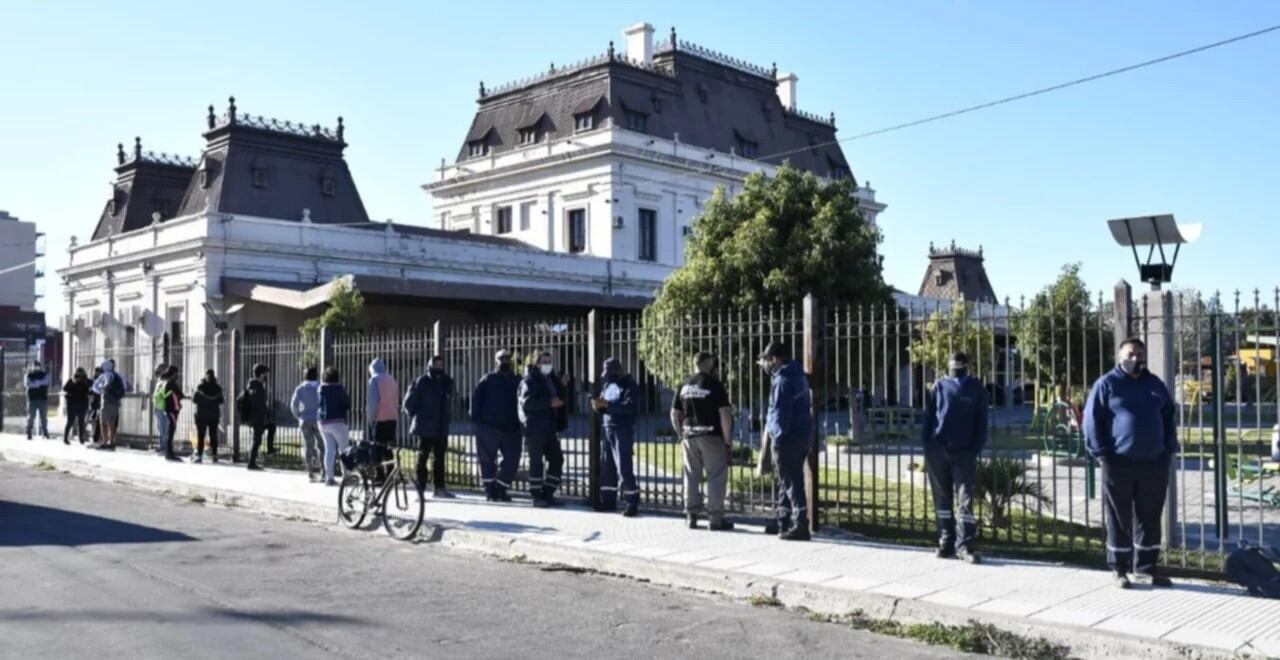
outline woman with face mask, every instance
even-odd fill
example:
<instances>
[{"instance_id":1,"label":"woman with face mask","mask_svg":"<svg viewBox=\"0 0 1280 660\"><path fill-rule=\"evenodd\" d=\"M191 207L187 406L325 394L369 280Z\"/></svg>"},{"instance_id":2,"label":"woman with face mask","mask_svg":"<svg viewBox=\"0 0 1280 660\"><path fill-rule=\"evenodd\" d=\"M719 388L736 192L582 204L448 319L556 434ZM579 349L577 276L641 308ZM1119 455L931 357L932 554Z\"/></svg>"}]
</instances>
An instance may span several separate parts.
<instances>
[{"instance_id":1,"label":"woman with face mask","mask_svg":"<svg viewBox=\"0 0 1280 660\"><path fill-rule=\"evenodd\" d=\"M560 484L564 458L556 432L558 410L564 406L559 383L554 380L552 357L549 352L542 352L529 366L518 392L518 407L520 420L523 427L529 460L528 475L529 486L534 506L541 508L551 507L555 504L554 493Z\"/></svg>"}]
</instances>

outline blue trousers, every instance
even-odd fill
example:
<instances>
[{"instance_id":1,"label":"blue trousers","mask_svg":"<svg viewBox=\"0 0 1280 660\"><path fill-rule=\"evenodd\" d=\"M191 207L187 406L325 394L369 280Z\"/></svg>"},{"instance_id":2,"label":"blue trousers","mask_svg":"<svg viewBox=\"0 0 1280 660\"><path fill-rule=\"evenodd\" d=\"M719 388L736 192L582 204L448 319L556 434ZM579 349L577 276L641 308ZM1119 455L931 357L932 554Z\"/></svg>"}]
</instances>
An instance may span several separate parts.
<instances>
[{"instance_id":1,"label":"blue trousers","mask_svg":"<svg viewBox=\"0 0 1280 660\"><path fill-rule=\"evenodd\" d=\"M639 502L639 491L633 465L634 428L605 427L600 467L601 501L603 508L613 510L617 505L620 482L622 501L628 506L636 506Z\"/></svg>"},{"instance_id":2,"label":"blue trousers","mask_svg":"<svg viewBox=\"0 0 1280 660\"><path fill-rule=\"evenodd\" d=\"M773 438L771 444L776 480L777 504L777 518L783 530L790 529L792 522L799 525L808 523L807 502L805 491L804 466L810 450L811 440L807 438Z\"/></svg>"},{"instance_id":3,"label":"blue trousers","mask_svg":"<svg viewBox=\"0 0 1280 660\"><path fill-rule=\"evenodd\" d=\"M525 439L529 459L528 468L528 479L530 494L536 499L549 497L555 493L561 482L564 458L559 439L555 432L526 432Z\"/></svg>"},{"instance_id":4,"label":"blue trousers","mask_svg":"<svg viewBox=\"0 0 1280 660\"><path fill-rule=\"evenodd\" d=\"M977 521L973 512L973 505L978 459L977 454L953 453L937 442L930 442L925 448L926 469L931 489L940 548L949 552L959 548L971 551L977 531ZM958 539L956 521L958 517L960 521Z\"/></svg>"},{"instance_id":5,"label":"blue trousers","mask_svg":"<svg viewBox=\"0 0 1280 660\"><path fill-rule=\"evenodd\" d=\"M507 432L482 423L476 426L477 453L480 466L482 486L487 494L504 494L509 490L517 472L521 456L521 440L519 431ZM501 465L497 462L501 453Z\"/></svg>"},{"instance_id":6,"label":"blue trousers","mask_svg":"<svg viewBox=\"0 0 1280 660\"><path fill-rule=\"evenodd\" d=\"M39 425L38 430L42 436L48 437L47 411L48 401L29 399L27 403L27 414L26 433L29 438L33 433L33 428L38 417Z\"/></svg>"}]
</instances>

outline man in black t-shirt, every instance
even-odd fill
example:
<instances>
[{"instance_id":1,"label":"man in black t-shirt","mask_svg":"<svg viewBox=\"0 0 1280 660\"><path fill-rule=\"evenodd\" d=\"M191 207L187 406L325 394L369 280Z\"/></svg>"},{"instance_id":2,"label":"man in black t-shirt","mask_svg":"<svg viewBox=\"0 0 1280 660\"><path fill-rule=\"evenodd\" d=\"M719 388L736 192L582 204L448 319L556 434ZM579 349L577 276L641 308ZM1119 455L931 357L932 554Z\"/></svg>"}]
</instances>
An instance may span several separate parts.
<instances>
[{"instance_id":1,"label":"man in black t-shirt","mask_svg":"<svg viewBox=\"0 0 1280 660\"><path fill-rule=\"evenodd\" d=\"M683 444L686 518L689 528L696 528L699 514L704 511L701 484L702 473L705 469L708 485L708 500L705 511L709 519L709 529L716 531L733 529L733 523L724 518L724 504L729 472L732 425L732 411L725 388L714 375L717 360L710 353L700 352L695 359L697 373L685 381L675 396L671 412L671 421Z\"/></svg>"}]
</instances>

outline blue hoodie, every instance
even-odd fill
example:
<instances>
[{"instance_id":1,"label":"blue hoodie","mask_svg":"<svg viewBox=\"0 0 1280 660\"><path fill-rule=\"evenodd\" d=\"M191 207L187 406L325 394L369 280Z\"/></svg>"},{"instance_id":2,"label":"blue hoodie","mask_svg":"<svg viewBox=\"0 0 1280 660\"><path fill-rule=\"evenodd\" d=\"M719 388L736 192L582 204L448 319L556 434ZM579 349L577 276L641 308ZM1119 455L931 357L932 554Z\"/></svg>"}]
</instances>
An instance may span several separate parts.
<instances>
[{"instance_id":1,"label":"blue hoodie","mask_svg":"<svg viewBox=\"0 0 1280 660\"><path fill-rule=\"evenodd\" d=\"M634 427L638 411L637 393L638 385L632 376L628 374L620 377L607 380L603 388L600 397L608 404L603 413L602 425L607 428L629 429Z\"/></svg>"},{"instance_id":2,"label":"blue hoodie","mask_svg":"<svg viewBox=\"0 0 1280 660\"><path fill-rule=\"evenodd\" d=\"M1101 459L1117 456L1138 462L1156 462L1174 454L1178 448L1176 422L1177 408L1167 388L1158 377L1146 371L1135 379L1117 367L1097 381L1092 388L1084 413L1084 426L1087 448L1091 456Z\"/></svg>"},{"instance_id":3,"label":"blue hoodie","mask_svg":"<svg viewBox=\"0 0 1280 660\"><path fill-rule=\"evenodd\" d=\"M922 442L926 447L933 443L942 444L948 451L967 454L980 452L987 442L988 430L988 396L981 382L972 376L965 376L960 379L949 377L938 380L925 400L925 411L922 426Z\"/></svg>"},{"instance_id":4,"label":"blue hoodie","mask_svg":"<svg viewBox=\"0 0 1280 660\"><path fill-rule=\"evenodd\" d=\"M521 380L515 373L507 373L497 370L485 375L475 387L470 404L470 414L472 422L486 425L507 433L519 433L521 423L518 409L519 405L517 395Z\"/></svg>"},{"instance_id":5,"label":"blue hoodie","mask_svg":"<svg viewBox=\"0 0 1280 660\"><path fill-rule=\"evenodd\" d=\"M791 360L772 375L766 427L768 433L775 441L788 443L801 442L806 443L812 441L813 425L811 401L812 397L806 375L798 362Z\"/></svg>"}]
</instances>

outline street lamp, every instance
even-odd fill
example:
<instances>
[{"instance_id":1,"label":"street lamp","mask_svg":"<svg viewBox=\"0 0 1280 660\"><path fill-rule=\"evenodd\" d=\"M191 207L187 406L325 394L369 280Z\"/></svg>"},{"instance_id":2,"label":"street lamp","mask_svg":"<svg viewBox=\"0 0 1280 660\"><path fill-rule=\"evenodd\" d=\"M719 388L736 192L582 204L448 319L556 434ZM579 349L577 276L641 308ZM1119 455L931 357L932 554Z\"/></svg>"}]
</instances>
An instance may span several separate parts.
<instances>
[{"instance_id":1,"label":"street lamp","mask_svg":"<svg viewBox=\"0 0 1280 660\"><path fill-rule=\"evenodd\" d=\"M1170 282L1181 245L1194 242L1200 237L1202 224L1177 224L1172 214L1164 214L1108 220L1108 226L1113 238L1119 245L1131 247L1141 281L1151 284L1153 290L1160 290L1162 284ZM1145 264L1139 259L1138 246L1147 247L1148 251ZM1166 256L1165 245L1173 245L1174 249L1171 257ZM1159 261L1154 260L1158 251Z\"/></svg>"}]
</instances>

